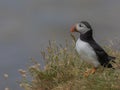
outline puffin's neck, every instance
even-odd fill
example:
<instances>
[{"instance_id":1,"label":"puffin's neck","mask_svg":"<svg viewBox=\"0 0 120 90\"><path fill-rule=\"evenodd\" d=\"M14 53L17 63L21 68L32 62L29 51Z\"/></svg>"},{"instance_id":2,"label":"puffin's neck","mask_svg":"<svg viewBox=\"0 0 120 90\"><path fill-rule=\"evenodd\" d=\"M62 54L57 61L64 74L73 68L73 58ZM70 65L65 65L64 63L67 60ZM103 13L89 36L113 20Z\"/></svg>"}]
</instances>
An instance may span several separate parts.
<instances>
[{"instance_id":1,"label":"puffin's neck","mask_svg":"<svg viewBox=\"0 0 120 90\"><path fill-rule=\"evenodd\" d=\"M89 31L84 34L80 34L80 38L82 41L86 41L87 42L91 40L93 40L93 35L92 37L93 34L91 29L90 31Z\"/></svg>"}]
</instances>

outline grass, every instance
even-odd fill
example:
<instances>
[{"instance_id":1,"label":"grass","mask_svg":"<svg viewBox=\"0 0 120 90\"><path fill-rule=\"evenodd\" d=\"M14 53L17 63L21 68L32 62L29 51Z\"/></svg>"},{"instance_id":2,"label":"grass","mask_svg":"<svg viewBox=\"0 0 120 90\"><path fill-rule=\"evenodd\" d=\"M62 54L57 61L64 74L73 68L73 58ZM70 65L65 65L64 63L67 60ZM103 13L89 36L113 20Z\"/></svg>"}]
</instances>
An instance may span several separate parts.
<instances>
[{"instance_id":1,"label":"grass","mask_svg":"<svg viewBox=\"0 0 120 90\"><path fill-rule=\"evenodd\" d=\"M74 48L75 44L75 40L74 36L72 36L73 38L74 39L72 44L70 45L67 44L63 46L61 45L56 45L58 44L53 41L51 43L50 41L48 47L43 51L41 51L41 55L42 55L44 60L46 64L43 70L41 68L40 64L33 59L33 65L28 67L27 70L24 70L20 69L19 71L21 74L22 78L20 82L19 83L21 87L25 90L120 90L120 67L119 69L120 61L120 52L115 51L110 48L105 48L105 49L109 54L117 57L116 62L118 63L113 66L117 68L114 70L101 67L99 68L95 74L91 75L87 78L84 77L83 74L88 68L93 68L90 65L80 60L80 57L76 52Z\"/></svg>"}]
</instances>

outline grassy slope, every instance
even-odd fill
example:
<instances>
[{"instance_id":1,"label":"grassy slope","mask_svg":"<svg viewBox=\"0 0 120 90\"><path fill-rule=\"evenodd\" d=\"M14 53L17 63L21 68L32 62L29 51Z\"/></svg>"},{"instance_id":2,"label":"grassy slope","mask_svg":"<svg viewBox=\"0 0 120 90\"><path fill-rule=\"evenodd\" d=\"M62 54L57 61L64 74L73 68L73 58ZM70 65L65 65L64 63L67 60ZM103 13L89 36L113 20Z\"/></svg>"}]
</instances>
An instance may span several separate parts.
<instances>
[{"instance_id":1,"label":"grassy slope","mask_svg":"<svg viewBox=\"0 0 120 90\"><path fill-rule=\"evenodd\" d=\"M44 70L40 68L38 63L36 62L35 61L34 65L29 67L27 71L20 71L21 74L23 78L22 79L20 83L20 86L24 88L24 90L120 90L120 70L116 64L113 65L116 67L116 70L108 69L100 67L95 74L91 75L87 78L84 77L83 74L88 68L92 68L93 67L81 61L79 55L75 52L74 47L74 42L73 45L69 46L66 44L64 47L60 45L58 45L54 42L49 42L49 46L45 49L47 50L41 52L42 56L46 63L46 65L44 68ZM109 54L117 57L117 64L120 64L120 53L112 50L112 49L108 48L110 49L106 49ZM28 78L28 77L32 78L31 80L26 78Z\"/></svg>"}]
</instances>

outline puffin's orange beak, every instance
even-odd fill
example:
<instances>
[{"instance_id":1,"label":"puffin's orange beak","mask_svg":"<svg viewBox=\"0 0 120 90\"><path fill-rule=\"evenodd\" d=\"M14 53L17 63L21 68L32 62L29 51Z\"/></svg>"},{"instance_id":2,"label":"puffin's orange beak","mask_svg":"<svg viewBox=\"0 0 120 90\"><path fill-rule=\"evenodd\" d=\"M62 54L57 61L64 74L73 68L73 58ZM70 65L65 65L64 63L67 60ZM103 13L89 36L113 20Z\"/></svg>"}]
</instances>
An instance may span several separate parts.
<instances>
[{"instance_id":1,"label":"puffin's orange beak","mask_svg":"<svg viewBox=\"0 0 120 90\"><path fill-rule=\"evenodd\" d=\"M76 25L72 26L70 31L73 32L75 32L76 31L75 26Z\"/></svg>"}]
</instances>

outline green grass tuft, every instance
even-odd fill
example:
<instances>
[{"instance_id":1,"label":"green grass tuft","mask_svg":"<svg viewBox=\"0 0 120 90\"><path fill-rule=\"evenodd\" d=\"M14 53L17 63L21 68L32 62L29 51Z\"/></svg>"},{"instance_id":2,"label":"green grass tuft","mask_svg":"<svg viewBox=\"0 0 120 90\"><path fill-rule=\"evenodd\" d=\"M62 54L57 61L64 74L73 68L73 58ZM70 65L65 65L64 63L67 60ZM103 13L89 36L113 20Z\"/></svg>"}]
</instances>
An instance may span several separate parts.
<instances>
[{"instance_id":1,"label":"green grass tuft","mask_svg":"<svg viewBox=\"0 0 120 90\"><path fill-rule=\"evenodd\" d=\"M21 76L22 74L22 79L20 82L20 86L26 90L120 90L120 67L119 69L120 63L120 52L114 51L110 48L107 47L106 49L109 54L117 57L116 61L117 63L118 64L114 64L115 70L109 69L104 68L100 67L95 74L91 75L87 78L84 77L83 74L88 68L92 68L93 67L86 63L85 63L80 60L80 56L78 55L74 49L74 46L75 42L72 43L71 46L68 46L68 44L64 45L66 46L58 45L53 41L54 42L49 42L49 46L44 50L46 51L41 51L41 55L42 55L44 60L45 60L46 65L45 65L44 69L41 69L40 64L36 62L34 62L33 66L30 66L25 72L24 70L20 70Z\"/></svg>"}]
</instances>

